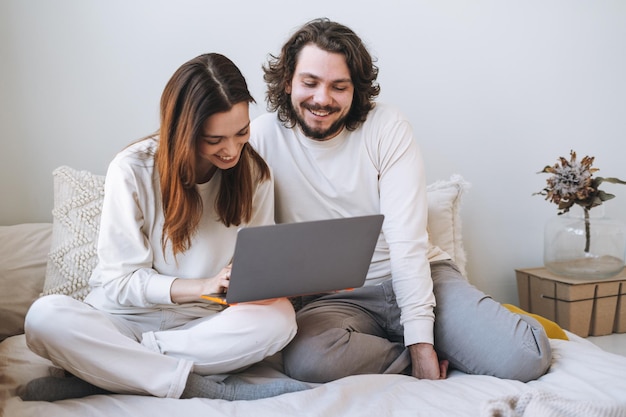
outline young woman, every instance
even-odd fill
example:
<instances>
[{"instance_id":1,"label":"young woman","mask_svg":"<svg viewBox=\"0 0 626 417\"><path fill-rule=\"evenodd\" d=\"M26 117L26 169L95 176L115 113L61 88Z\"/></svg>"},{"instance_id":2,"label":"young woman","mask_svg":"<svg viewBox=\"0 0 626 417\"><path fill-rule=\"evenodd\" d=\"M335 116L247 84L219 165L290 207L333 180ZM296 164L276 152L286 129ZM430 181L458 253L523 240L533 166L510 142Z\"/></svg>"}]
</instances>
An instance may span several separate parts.
<instances>
[{"instance_id":1,"label":"young woman","mask_svg":"<svg viewBox=\"0 0 626 417\"><path fill-rule=\"evenodd\" d=\"M238 68L227 58L218 54L204 54L182 65L167 83L161 99L161 122L158 134L132 144L114 158L107 172L98 243L99 262L90 279L91 291L83 303L67 296L51 295L37 300L30 309L25 325L29 348L74 376L38 379L28 384L22 397L31 400L54 400L105 392L149 395L174 398L201 397L231 399L255 399L307 388L304 384L289 380L261 385L245 384L234 377L218 377L247 367L282 349L296 334L295 312L287 299L241 304L229 307L202 302L200 294L223 292L228 286L231 261L238 227L273 223L273 180L268 166L248 143L250 134L249 103L254 101Z\"/></svg>"}]
</instances>

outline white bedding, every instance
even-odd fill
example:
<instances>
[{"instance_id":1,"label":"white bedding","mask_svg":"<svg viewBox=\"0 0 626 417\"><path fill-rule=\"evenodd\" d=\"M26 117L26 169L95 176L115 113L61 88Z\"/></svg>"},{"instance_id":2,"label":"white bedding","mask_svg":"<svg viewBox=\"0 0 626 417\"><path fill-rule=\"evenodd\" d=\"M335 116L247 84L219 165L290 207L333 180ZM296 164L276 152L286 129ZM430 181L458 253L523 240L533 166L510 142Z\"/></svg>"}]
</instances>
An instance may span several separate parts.
<instances>
[{"instance_id":1,"label":"white bedding","mask_svg":"<svg viewBox=\"0 0 626 417\"><path fill-rule=\"evenodd\" d=\"M257 401L235 402L202 399L182 400L123 395L97 396L54 403L36 402L23 402L16 396L17 388L35 377L48 376L52 364L28 351L23 333L23 318L29 306L42 291L49 291L47 268L48 254L72 244L74 248L63 257L64 267L76 273L72 258L95 253L81 234L60 239L66 233L54 233L52 224L23 224L12 226L0 226L0 341L0 416L5 417L88 417L233 416L254 417L277 416L329 416L496 417L546 417L550 416L569 417L573 414L532 414L512 408L530 398L538 401L556 396L557 400L575 410L582 410L584 405L593 404L599 409L577 413L582 417L626 417L626 357L605 352L584 339L569 333L571 341L553 340L553 363L548 374L536 381L525 383L484 376L470 376L454 370L445 381L424 381L401 375L366 375L349 377L305 391ZM440 181L429 186L429 230L434 243L453 256L459 266L464 270L465 262L459 208L461 197L467 184L458 176L446 181ZM99 204L100 193L95 185L103 183L104 177L94 180L94 175L65 168L56 172L75 188L76 194L64 195L55 191L55 203L75 210L82 209L75 200L88 205ZM282 377L279 356L249 369L246 373L253 380ZM59 286L68 296L90 272L82 270L82 278ZM620 407L619 414L610 414L611 405ZM73 217L85 223L84 213ZM86 226L82 224L71 229L85 231ZM69 222L56 222L56 230ZM96 235L87 240L93 247Z\"/></svg>"},{"instance_id":2,"label":"white bedding","mask_svg":"<svg viewBox=\"0 0 626 417\"><path fill-rule=\"evenodd\" d=\"M454 371L444 381L427 381L399 375L369 375L353 376L319 386L310 390L261 400L232 402L201 399L182 400L123 395L96 396L53 403L37 402L23 402L16 394L17 387L34 377L48 375L50 363L31 353L26 347L23 334L11 337L0 343L0 396L6 417L41 416L114 417L159 416L328 416L417 416L432 417L468 416L516 416L521 414L494 414L488 408L489 401L511 399L530 392L552 393L575 409L578 403L591 403L597 406L597 416L626 416L626 357L604 351L584 339L569 333L570 341L552 340L553 352L553 363L548 373L537 381L525 383L485 376L473 376ZM254 379L281 377L279 362L274 358L250 369L245 373ZM580 417L595 417L587 412Z\"/></svg>"}]
</instances>

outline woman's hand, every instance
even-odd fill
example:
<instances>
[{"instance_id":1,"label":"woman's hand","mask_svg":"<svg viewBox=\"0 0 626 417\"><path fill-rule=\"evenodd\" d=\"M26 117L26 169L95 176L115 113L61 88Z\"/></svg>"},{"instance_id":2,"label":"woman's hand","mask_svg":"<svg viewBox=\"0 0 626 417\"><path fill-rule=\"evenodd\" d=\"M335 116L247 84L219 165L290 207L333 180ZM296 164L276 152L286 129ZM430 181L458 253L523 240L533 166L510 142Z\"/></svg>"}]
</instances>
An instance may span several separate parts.
<instances>
[{"instance_id":1,"label":"woman's hand","mask_svg":"<svg viewBox=\"0 0 626 417\"><path fill-rule=\"evenodd\" d=\"M223 293L227 291L229 284L231 268L233 266L229 265L221 270L216 276L210 278L188 279L182 279L178 278L174 280L170 289L170 295L172 302L180 304L199 301L202 294L208 294Z\"/></svg>"},{"instance_id":2,"label":"woman's hand","mask_svg":"<svg viewBox=\"0 0 626 417\"><path fill-rule=\"evenodd\" d=\"M225 267L215 276L211 278L201 280L203 284L203 291L198 295L204 294L225 293L229 287L229 283L232 266L232 264Z\"/></svg>"}]
</instances>

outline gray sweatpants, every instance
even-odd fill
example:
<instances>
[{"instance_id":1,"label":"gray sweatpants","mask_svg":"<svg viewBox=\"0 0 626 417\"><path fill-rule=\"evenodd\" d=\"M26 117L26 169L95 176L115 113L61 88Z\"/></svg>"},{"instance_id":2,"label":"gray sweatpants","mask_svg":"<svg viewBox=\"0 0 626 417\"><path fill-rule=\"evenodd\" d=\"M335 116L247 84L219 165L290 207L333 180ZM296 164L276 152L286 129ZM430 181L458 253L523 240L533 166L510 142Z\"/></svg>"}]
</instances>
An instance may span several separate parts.
<instances>
[{"instance_id":1,"label":"gray sweatpants","mask_svg":"<svg viewBox=\"0 0 626 417\"><path fill-rule=\"evenodd\" d=\"M297 313L298 333L283 352L286 373L297 379L312 382L326 382L354 374L410 373L411 365L409 353L404 344L400 313L390 280L379 285L363 287L353 291L324 295L307 304ZM551 361L551 347L543 327L533 318L513 313L480 291L463 278L453 261L441 261L430 264L437 306L435 310L435 348L440 359L448 359L451 367L472 374L488 375L527 382L546 373Z\"/></svg>"},{"instance_id":2,"label":"gray sweatpants","mask_svg":"<svg viewBox=\"0 0 626 417\"><path fill-rule=\"evenodd\" d=\"M127 314L112 314L94 308L88 304L63 295L50 295L38 299L31 307L26 317L25 324L27 344L32 351L91 384L116 393L148 395L159 397L179 398L182 394L191 371L200 375L211 375L229 373L250 366L277 352L287 344L296 332L293 307L287 299L281 299L239 304L218 312L191 305L172 306L145 313Z\"/></svg>"}]
</instances>

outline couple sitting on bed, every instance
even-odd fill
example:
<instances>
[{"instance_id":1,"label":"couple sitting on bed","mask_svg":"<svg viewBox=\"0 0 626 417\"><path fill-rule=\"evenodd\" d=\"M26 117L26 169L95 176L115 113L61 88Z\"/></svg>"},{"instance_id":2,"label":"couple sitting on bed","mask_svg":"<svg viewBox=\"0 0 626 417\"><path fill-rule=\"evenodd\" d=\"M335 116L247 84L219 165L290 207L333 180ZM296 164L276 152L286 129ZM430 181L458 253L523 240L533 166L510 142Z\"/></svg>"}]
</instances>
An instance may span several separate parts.
<instances>
[{"instance_id":1,"label":"couple sitting on bed","mask_svg":"<svg viewBox=\"0 0 626 417\"><path fill-rule=\"evenodd\" d=\"M90 279L92 289L84 302L54 294L35 301L24 324L29 348L67 371L68 376L34 379L22 392L23 399L50 401L99 393L123 393L175 398L201 397L244 401L307 389L312 385L356 374L398 373L421 379L445 379L450 367L469 373L526 381L543 376L552 361L549 341L541 325L529 316L514 314L469 284L446 253L430 244L427 231L427 201L423 161L408 120L394 108L373 102L379 92L376 66L360 38L346 26L320 18L303 25L264 67L269 113L250 123L248 105L254 101L237 66L220 54L204 54L182 65L167 83L161 99L161 117L159 133L128 146L112 160L107 173L98 244L99 262ZM382 233L364 287L351 291L311 297L297 313L287 298L228 306L198 303L200 294L224 292L229 286L229 266L238 227L375 214L385 214ZM264 384L248 384L235 373L282 350L286 378Z\"/></svg>"}]
</instances>

